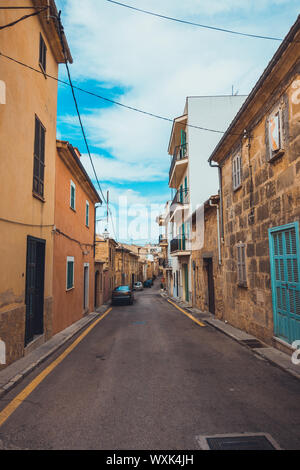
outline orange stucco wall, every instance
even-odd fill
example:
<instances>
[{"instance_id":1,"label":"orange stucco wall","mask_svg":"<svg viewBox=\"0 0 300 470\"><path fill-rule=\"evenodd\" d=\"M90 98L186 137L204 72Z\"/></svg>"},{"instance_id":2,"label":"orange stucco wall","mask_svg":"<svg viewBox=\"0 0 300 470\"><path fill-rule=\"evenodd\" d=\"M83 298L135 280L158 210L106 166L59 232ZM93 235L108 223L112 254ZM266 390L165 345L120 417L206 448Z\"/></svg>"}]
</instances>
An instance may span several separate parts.
<instances>
[{"instance_id":1,"label":"orange stucco wall","mask_svg":"<svg viewBox=\"0 0 300 470\"><path fill-rule=\"evenodd\" d=\"M94 310L94 287L95 283L94 274L94 203L81 184L82 177L76 169L76 164L70 170L57 153L56 159L55 204L55 225L58 230L71 238L81 242L81 245L56 232L54 242L54 275L53 284L54 296L53 329L54 334L64 329L81 318L87 313ZM74 288L68 291L66 286L67 268L67 257L74 257ZM87 310L84 309L84 264L89 262L89 305ZM72 210L70 206L70 183L72 179L76 186L76 211ZM86 201L90 203L90 214L89 229L86 225L85 213Z\"/></svg>"},{"instance_id":2,"label":"orange stucco wall","mask_svg":"<svg viewBox=\"0 0 300 470\"><path fill-rule=\"evenodd\" d=\"M6 104L0 104L0 185L1 189L0 208L0 217L6 221L0 220L0 257L1 261L0 278L0 338L7 344L7 365L22 356L24 352L26 263L27 235L46 240L44 307L44 331L46 340L51 336L51 326L53 262L53 241L55 164L56 140L57 82L1 57L0 62L0 80L5 83L6 93ZM0 45L1 52L35 68L39 68L39 50L40 32L43 36L47 47L47 72L56 78L58 74L58 66L38 16L19 23L15 26L1 31ZM46 129L45 154L45 187L44 202L33 197L33 163L35 124L35 115L37 115ZM20 11L0 10L0 24L6 24L20 17ZM23 0L22 6L32 6L31 0ZM26 224L22 226L8 221ZM37 225L45 227L33 227Z\"/></svg>"}]
</instances>

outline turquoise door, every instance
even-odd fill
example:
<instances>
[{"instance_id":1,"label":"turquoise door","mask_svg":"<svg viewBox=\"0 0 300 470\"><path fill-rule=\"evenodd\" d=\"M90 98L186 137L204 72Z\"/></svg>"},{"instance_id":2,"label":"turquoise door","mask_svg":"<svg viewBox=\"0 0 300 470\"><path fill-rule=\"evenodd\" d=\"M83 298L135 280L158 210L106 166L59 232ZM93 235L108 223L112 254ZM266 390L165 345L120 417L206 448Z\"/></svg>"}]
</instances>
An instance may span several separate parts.
<instances>
[{"instance_id":1,"label":"turquoise door","mask_svg":"<svg viewBox=\"0 0 300 470\"><path fill-rule=\"evenodd\" d=\"M269 229L270 258L274 323L274 331L275 335L289 343L293 343L293 341L300 339L300 281L299 277L300 269L299 225L300 223L296 222L280 227Z\"/></svg>"}]
</instances>

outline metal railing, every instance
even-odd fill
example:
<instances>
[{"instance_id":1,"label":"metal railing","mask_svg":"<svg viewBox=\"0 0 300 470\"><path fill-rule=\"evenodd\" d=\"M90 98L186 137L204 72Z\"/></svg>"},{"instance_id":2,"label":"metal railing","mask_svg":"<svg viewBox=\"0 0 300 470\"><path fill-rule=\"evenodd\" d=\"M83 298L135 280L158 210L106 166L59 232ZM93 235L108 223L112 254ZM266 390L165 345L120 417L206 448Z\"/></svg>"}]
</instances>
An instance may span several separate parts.
<instances>
[{"instance_id":1,"label":"metal railing","mask_svg":"<svg viewBox=\"0 0 300 470\"><path fill-rule=\"evenodd\" d=\"M185 188L181 189L183 190L178 190L176 193L171 205L171 207L176 205L177 204L188 204L189 202L189 189Z\"/></svg>"},{"instance_id":2,"label":"metal railing","mask_svg":"<svg viewBox=\"0 0 300 470\"><path fill-rule=\"evenodd\" d=\"M172 173L175 166L176 162L183 159L188 158L188 145L187 143L176 147L175 148L169 174L169 179L171 179Z\"/></svg>"},{"instance_id":3,"label":"metal railing","mask_svg":"<svg viewBox=\"0 0 300 470\"><path fill-rule=\"evenodd\" d=\"M191 248L191 241L184 235L180 237L177 237L170 242L170 252L173 253L177 251L189 251Z\"/></svg>"},{"instance_id":4,"label":"metal railing","mask_svg":"<svg viewBox=\"0 0 300 470\"><path fill-rule=\"evenodd\" d=\"M160 235L159 238L159 244L163 242L167 243L168 241L166 236L164 235Z\"/></svg>"}]
</instances>

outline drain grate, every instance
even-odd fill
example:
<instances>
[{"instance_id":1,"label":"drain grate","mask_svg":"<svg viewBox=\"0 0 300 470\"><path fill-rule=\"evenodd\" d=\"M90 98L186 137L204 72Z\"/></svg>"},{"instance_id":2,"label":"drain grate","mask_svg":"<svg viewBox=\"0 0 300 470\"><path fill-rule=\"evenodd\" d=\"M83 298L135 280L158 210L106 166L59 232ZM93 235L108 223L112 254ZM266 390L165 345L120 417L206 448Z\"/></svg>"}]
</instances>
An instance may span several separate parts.
<instances>
[{"instance_id":1,"label":"drain grate","mask_svg":"<svg viewBox=\"0 0 300 470\"><path fill-rule=\"evenodd\" d=\"M256 434L240 434L242 435L234 434L225 435L209 436L204 436L206 437L198 436L197 440L202 450L279 450L280 448L273 438L267 434L258 433Z\"/></svg>"},{"instance_id":2,"label":"drain grate","mask_svg":"<svg viewBox=\"0 0 300 470\"><path fill-rule=\"evenodd\" d=\"M250 339L248 340L244 340L241 342L245 344L249 347L253 349L260 348L264 348L265 346L258 340L254 339Z\"/></svg>"}]
</instances>

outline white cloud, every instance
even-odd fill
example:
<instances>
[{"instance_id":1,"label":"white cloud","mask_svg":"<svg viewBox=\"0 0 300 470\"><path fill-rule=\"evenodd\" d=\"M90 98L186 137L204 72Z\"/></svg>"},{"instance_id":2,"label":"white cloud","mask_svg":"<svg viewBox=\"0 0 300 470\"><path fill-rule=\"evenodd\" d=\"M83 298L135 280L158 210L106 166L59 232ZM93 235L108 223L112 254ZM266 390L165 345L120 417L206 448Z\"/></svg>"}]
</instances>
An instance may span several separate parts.
<instances>
[{"instance_id":1,"label":"white cloud","mask_svg":"<svg viewBox=\"0 0 300 470\"><path fill-rule=\"evenodd\" d=\"M122 103L173 119L182 113L186 96L199 95L230 94L232 85L241 94L248 94L278 47L278 42L254 40L194 27L156 18L113 5L103 0L57 0L58 6L63 8L63 20L74 61L71 71L74 82L81 82L81 86L90 86L87 80L92 78L105 87L124 87L124 95L115 98ZM95 147L109 152L114 158L106 159L100 149L95 158L95 166L101 180L114 182L157 181L167 177L170 160L167 151L171 124L118 107L101 108L102 104L99 99L99 109L82 110L82 116L89 140ZM284 37L295 19L298 9L297 0L187 0L134 0L127 0L128 4L170 16L184 18L194 22L252 33ZM73 126L77 120L70 116L64 116L63 120ZM200 122L193 124L206 127L205 115ZM85 155L81 161L88 166L88 161ZM132 193L136 200L144 196ZM163 195L167 190L167 184L162 190Z\"/></svg>"}]
</instances>

